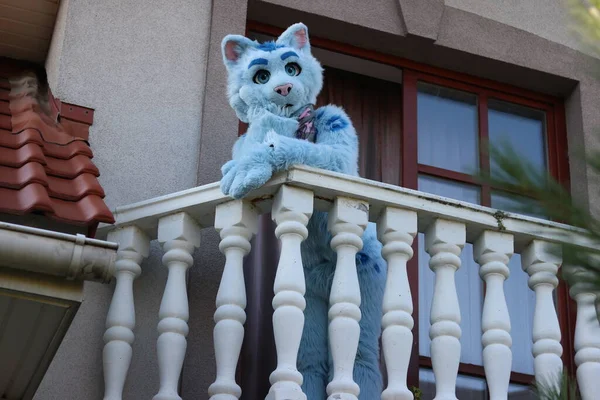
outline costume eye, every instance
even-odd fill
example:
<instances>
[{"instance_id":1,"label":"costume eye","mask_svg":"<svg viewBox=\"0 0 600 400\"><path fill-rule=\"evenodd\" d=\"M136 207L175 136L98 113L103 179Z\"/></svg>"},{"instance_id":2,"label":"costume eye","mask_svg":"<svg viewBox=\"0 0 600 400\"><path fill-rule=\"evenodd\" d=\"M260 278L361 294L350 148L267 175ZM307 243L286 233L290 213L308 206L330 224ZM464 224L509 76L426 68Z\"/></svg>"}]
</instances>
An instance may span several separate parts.
<instances>
[{"instance_id":1,"label":"costume eye","mask_svg":"<svg viewBox=\"0 0 600 400\"><path fill-rule=\"evenodd\" d=\"M259 84L264 84L268 82L270 78L270 72L266 70L261 70L257 71L253 78L253 82Z\"/></svg>"},{"instance_id":2,"label":"costume eye","mask_svg":"<svg viewBox=\"0 0 600 400\"><path fill-rule=\"evenodd\" d=\"M297 63L293 62L292 63L288 63L285 67L285 72L290 76L296 76L300 74L301 72L301 68Z\"/></svg>"}]
</instances>

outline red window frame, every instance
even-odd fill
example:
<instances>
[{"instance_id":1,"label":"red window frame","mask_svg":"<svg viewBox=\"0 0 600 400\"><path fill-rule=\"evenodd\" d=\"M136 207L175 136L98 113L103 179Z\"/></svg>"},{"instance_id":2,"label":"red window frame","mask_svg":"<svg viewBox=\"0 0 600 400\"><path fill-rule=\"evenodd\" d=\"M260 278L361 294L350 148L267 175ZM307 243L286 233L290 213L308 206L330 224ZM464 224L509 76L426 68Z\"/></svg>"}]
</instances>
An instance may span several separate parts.
<instances>
[{"instance_id":1,"label":"red window frame","mask_svg":"<svg viewBox=\"0 0 600 400\"><path fill-rule=\"evenodd\" d=\"M475 185L481 187L481 205L491 206L491 186L476 182L470 175L418 163L417 122L417 85L419 81L473 93L478 96L479 150L480 168L485 169L489 168L490 162L488 153L484 147L488 137L487 101L491 98L545 111L546 117L546 128L547 160L550 174L567 188L570 188L564 100L560 98L537 93L521 88L491 80L439 68L395 56L350 45L319 37L311 36L312 46L335 52L384 64L402 68L403 72L402 94L403 100L402 108L403 116L401 137L402 171L401 177L403 187L418 189L418 175L423 174ZM561 280L557 289L557 312L562 333L563 363L572 375L575 371L573 341L576 314L574 301L569 297L567 284ZM418 279L418 249L414 243L415 256L409 263L408 272L412 293L414 309L413 345L408 377L408 386L419 386L419 367L431 367L430 357L419 356ZM255 21L248 20L245 33L252 32L274 36L281 34L284 29ZM483 366L461 363L458 370L461 374L485 378ZM511 372L511 383L529 384L534 380L532 375Z\"/></svg>"}]
</instances>

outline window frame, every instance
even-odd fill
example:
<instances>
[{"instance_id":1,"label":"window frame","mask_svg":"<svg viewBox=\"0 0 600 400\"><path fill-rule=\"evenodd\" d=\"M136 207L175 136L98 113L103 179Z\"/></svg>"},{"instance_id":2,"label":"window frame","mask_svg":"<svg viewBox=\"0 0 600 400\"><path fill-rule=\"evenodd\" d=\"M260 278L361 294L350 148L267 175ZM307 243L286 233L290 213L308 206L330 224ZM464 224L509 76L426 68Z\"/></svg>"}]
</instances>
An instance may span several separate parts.
<instances>
[{"instance_id":1,"label":"window frame","mask_svg":"<svg viewBox=\"0 0 600 400\"><path fill-rule=\"evenodd\" d=\"M402 186L413 189L418 189L418 175L421 174L479 186L481 190L480 197L482 205L490 207L492 186L478 183L471 175L418 163L417 124L417 83L420 81L476 94L478 98L479 150L479 167L486 171L491 163L485 147L488 137L488 123L487 102L491 98L545 111L546 123L547 164L550 175L570 190L566 126L564 100L558 97L538 93L507 84L475 76L440 68L391 55L320 37L311 36L311 46L400 68L403 72L402 85L401 180ZM557 299L557 312L561 330L563 351L562 360L568 371L573 375L576 369L574 361L574 339L576 308L575 302L570 298L566 283L561 279L556 291ZM419 367L431 368L431 358L419 355L418 249L416 239L413 244L414 256L408 263L408 275L411 288L414 312L413 343L408 374L408 386L419 386ZM282 28L248 19L246 27L246 34L252 32L269 35L276 37L283 32ZM461 363L458 372L465 375L485 378L483 366ZM533 376L512 371L511 382L518 384L532 384Z\"/></svg>"}]
</instances>

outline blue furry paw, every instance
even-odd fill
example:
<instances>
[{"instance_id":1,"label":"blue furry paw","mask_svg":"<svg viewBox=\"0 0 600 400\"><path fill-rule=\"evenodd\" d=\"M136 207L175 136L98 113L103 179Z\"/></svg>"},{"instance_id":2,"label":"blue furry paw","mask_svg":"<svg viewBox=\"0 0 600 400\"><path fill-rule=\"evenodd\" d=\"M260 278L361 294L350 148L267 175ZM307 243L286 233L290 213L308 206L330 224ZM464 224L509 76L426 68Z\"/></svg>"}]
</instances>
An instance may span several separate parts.
<instances>
[{"instance_id":1,"label":"blue furry paw","mask_svg":"<svg viewBox=\"0 0 600 400\"><path fill-rule=\"evenodd\" d=\"M261 163L259 164L255 164L246 168L238 168L237 172L234 178L229 191L229 195L236 199L240 199L246 195L251 191L260 187L266 183L272 177L272 167L267 163Z\"/></svg>"},{"instance_id":2,"label":"blue furry paw","mask_svg":"<svg viewBox=\"0 0 600 400\"><path fill-rule=\"evenodd\" d=\"M223 193L231 196L236 199L242 198L250 192L264 185L271 177L273 173L273 167L271 161L272 148L265 146L257 149L246 156L237 162L226 171L221 181L221 186Z\"/></svg>"},{"instance_id":3,"label":"blue furry paw","mask_svg":"<svg viewBox=\"0 0 600 400\"><path fill-rule=\"evenodd\" d=\"M221 170L223 177L221 180L220 185L222 192L226 195L228 195L234 178L237 164L238 164L236 160L231 160L222 166Z\"/></svg>"},{"instance_id":4,"label":"blue furry paw","mask_svg":"<svg viewBox=\"0 0 600 400\"><path fill-rule=\"evenodd\" d=\"M237 160L230 160L221 167L222 176L225 176L236 164L237 166Z\"/></svg>"}]
</instances>

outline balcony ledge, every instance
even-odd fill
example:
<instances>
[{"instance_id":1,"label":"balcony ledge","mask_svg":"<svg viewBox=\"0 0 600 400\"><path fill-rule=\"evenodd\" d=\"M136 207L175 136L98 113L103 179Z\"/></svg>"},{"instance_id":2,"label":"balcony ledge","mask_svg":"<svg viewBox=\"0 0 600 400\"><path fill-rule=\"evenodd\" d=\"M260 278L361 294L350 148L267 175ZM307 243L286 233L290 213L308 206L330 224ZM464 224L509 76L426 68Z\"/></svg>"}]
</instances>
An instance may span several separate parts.
<instances>
[{"instance_id":1,"label":"balcony ledge","mask_svg":"<svg viewBox=\"0 0 600 400\"><path fill-rule=\"evenodd\" d=\"M421 233L437 218L464 223L468 226L467 242L473 242L485 230L495 230L515 234L515 252L521 252L534 238L556 243L563 242L569 237L585 248L597 248L598 246L587 238L584 231L567 225L478 205L366 179L304 166L297 166L275 176L264 186L250 193L246 198L263 213L267 211L273 197L281 185L285 184L291 186L309 189L315 193L315 209L327 211L336 197L343 196L366 201L370 204L370 220L375 221L385 207L390 206L419 211L418 228ZM146 232L149 237L156 237L159 217L179 212L185 212L194 217L202 228L213 227L215 207L232 199L221 192L219 182L201 186L132 204L118 207L114 211L115 225L102 224L96 237L105 238L110 230L134 224Z\"/></svg>"}]
</instances>

